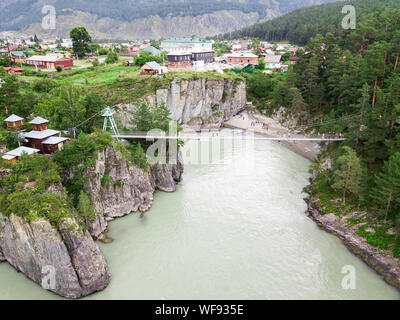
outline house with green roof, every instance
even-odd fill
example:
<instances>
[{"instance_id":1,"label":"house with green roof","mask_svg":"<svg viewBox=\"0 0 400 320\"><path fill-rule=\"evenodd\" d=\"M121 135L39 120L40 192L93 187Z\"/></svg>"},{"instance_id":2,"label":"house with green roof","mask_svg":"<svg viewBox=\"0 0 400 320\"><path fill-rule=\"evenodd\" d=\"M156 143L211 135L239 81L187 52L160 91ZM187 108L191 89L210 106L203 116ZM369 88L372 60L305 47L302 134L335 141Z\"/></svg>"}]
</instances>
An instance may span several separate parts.
<instances>
[{"instance_id":1,"label":"house with green roof","mask_svg":"<svg viewBox=\"0 0 400 320\"><path fill-rule=\"evenodd\" d=\"M152 55L159 55L163 52L162 51L152 46L149 46L145 48L141 51L146 51L150 53Z\"/></svg>"}]
</instances>

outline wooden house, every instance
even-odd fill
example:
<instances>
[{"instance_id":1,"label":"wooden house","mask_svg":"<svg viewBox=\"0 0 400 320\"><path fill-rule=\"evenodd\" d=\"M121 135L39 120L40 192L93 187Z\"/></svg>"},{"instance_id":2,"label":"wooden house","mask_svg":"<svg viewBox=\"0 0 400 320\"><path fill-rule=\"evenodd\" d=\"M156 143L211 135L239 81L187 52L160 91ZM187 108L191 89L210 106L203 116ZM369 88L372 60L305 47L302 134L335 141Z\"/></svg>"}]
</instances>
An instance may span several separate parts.
<instances>
[{"instance_id":1,"label":"wooden house","mask_svg":"<svg viewBox=\"0 0 400 320\"><path fill-rule=\"evenodd\" d=\"M35 117L32 121L28 122L32 125L32 130L37 131L41 131L46 130L48 129L48 125L49 121L41 117Z\"/></svg>"},{"instance_id":2,"label":"wooden house","mask_svg":"<svg viewBox=\"0 0 400 320\"><path fill-rule=\"evenodd\" d=\"M153 61L149 62L148 62L141 67L142 72L140 73L143 75L155 75L162 74L162 68L157 62Z\"/></svg>"},{"instance_id":3,"label":"wooden house","mask_svg":"<svg viewBox=\"0 0 400 320\"><path fill-rule=\"evenodd\" d=\"M191 51L192 56L191 59L193 62L198 61L202 61L205 63L213 63L214 61L214 51L212 50L198 50L194 51Z\"/></svg>"},{"instance_id":4,"label":"wooden house","mask_svg":"<svg viewBox=\"0 0 400 320\"><path fill-rule=\"evenodd\" d=\"M3 160L4 160L8 163L13 164L24 154L31 156L39 152L40 150L38 149L22 146L18 148L17 148L6 153L2 156Z\"/></svg>"},{"instance_id":5,"label":"wooden house","mask_svg":"<svg viewBox=\"0 0 400 320\"><path fill-rule=\"evenodd\" d=\"M64 145L70 139L68 138L56 136L52 136L42 142L43 149L44 153L49 154L53 153L62 149Z\"/></svg>"},{"instance_id":6,"label":"wooden house","mask_svg":"<svg viewBox=\"0 0 400 320\"><path fill-rule=\"evenodd\" d=\"M24 125L23 121L24 119L14 114L13 114L4 120L5 124L6 122L7 129L15 131L19 131L24 129Z\"/></svg>"},{"instance_id":7,"label":"wooden house","mask_svg":"<svg viewBox=\"0 0 400 320\"><path fill-rule=\"evenodd\" d=\"M192 54L189 52L175 52L177 53L172 53L168 54L168 69L188 69L192 68Z\"/></svg>"},{"instance_id":8,"label":"wooden house","mask_svg":"<svg viewBox=\"0 0 400 320\"><path fill-rule=\"evenodd\" d=\"M43 145L44 141L51 137L59 137L60 133L59 131L50 129L45 129L47 130L38 131L34 130L24 134L24 138L28 141L27 144L29 147L39 149L41 153L45 154L49 149Z\"/></svg>"}]
</instances>

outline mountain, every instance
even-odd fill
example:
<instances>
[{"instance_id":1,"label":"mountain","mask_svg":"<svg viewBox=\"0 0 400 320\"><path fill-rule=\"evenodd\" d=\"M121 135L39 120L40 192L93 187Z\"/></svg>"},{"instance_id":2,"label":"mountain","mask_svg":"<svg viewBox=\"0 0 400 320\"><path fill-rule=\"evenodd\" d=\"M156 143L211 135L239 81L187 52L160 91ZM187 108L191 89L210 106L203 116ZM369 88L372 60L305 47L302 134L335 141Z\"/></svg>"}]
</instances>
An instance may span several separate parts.
<instances>
[{"instance_id":1,"label":"mountain","mask_svg":"<svg viewBox=\"0 0 400 320\"><path fill-rule=\"evenodd\" d=\"M269 41L281 41L285 40L302 45L307 44L308 40L318 34L325 35L328 31L336 35L340 35L346 31L342 27L342 21L345 16L342 12L342 8L346 5L353 5L356 10L356 17L358 22L366 16L385 8L400 8L400 0L353 0L317 5L306 8L302 8L268 21L262 23L258 23L233 32L226 33L223 37L226 39L232 39L244 37L254 37Z\"/></svg>"},{"instance_id":2,"label":"mountain","mask_svg":"<svg viewBox=\"0 0 400 320\"><path fill-rule=\"evenodd\" d=\"M15 31L29 35L34 33L42 37L52 36L67 37L70 29L78 25L86 27L94 38L109 39L155 39L176 36L209 36L233 31L255 23L265 21L302 7L334 1L335 0L157 0L68 0L1 0L0 5L0 31ZM44 16L41 9L46 5L52 5L57 10L56 30L44 30L40 24Z\"/></svg>"}]
</instances>

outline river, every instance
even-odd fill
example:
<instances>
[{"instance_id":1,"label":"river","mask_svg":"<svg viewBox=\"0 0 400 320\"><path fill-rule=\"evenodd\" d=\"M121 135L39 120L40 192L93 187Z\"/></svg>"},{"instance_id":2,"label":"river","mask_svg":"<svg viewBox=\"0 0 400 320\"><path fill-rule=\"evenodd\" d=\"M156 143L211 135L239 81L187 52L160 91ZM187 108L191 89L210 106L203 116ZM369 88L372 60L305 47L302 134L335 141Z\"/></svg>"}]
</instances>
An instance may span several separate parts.
<instances>
[{"instance_id":1,"label":"river","mask_svg":"<svg viewBox=\"0 0 400 320\"><path fill-rule=\"evenodd\" d=\"M234 148L234 152L225 154L218 163L203 165L185 165L184 178L174 194L156 192L152 209L141 220L136 213L113 221L110 225L110 235L115 240L109 244L99 244L109 263L113 279L108 288L85 299L400 299L400 292L387 284L358 258L349 252L339 239L321 230L305 215L306 205L303 200L302 190L309 180L308 161L277 143L265 141L256 141L252 152L246 152L240 147ZM44 290L5 263L0 263L0 299L54 299L59 297ZM345 290L342 286L342 268L350 265L355 271L355 288Z\"/></svg>"}]
</instances>

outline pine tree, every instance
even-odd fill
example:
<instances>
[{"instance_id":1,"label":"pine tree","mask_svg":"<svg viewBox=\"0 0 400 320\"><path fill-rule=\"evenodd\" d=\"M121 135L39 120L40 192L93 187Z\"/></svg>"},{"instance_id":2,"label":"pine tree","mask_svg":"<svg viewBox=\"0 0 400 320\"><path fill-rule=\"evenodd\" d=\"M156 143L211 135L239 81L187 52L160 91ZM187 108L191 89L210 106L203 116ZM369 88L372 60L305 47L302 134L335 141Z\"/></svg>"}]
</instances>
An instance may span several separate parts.
<instances>
[{"instance_id":1,"label":"pine tree","mask_svg":"<svg viewBox=\"0 0 400 320\"><path fill-rule=\"evenodd\" d=\"M343 202L346 202L346 192L348 191L354 195L358 196L360 189L360 184L362 172L361 165L360 161L356 154L354 150L347 146L345 146L340 149L340 155L335 159L334 166L335 170L333 175L334 179L334 184L331 186L335 189L343 191Z\"/></svg>"},{"instance_id":2,"label":"pine tree","mask_svg":"<svg viewBox=\"0 0 400 320\"><path fill-rule=\"evenodd\" d=\"M374 203L380 211L380 212L384 214L385 222L391 212L397 212L400 208L400 152L395 152L389 159L385 164L381 172L376 176L375 181L375 187L371 193L371 198Z\"/></svg>"}]
</instances>

